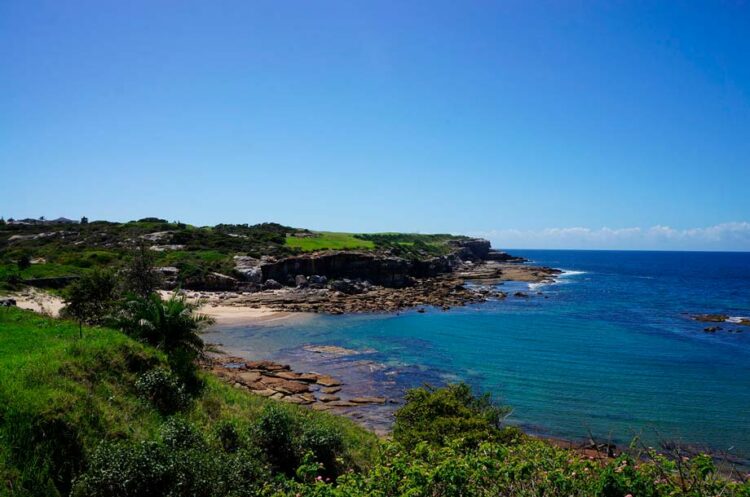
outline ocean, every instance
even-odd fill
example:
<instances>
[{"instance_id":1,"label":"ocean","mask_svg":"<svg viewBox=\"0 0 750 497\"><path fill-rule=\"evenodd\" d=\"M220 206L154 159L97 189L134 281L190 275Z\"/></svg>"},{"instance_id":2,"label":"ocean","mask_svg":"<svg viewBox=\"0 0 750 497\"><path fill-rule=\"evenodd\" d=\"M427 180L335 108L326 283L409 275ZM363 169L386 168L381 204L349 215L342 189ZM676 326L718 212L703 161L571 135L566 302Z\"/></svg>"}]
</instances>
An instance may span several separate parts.
<instances>
[{"instance_id":1,"label":"ocean","mask_svg":"<svg viewBox=\"0 0 750 497\"><path fill-rule=\"evenodd\" d=\"M574 440L593 438L625 445L636 437L649 446L669 441L746 460L750 455L750 327L726 323L714 334L703 330L716 324L696 322L689 316L701 313L720 313L732 316L750 316L750 253L512 250L536 263L565 270L554 284L542 285L508 282L500 286L511 295L505 299L445 311L428 308L426 313L411 311L395 315L359 315L302 317L259 325L217 328L206 336L207 341L221 343L225 350L253 359L274 359L290 363L295 370L327 372L347 381L341 393L387 395L393 403L367 408L355 414L376 429L386 430L406 388L464 381L513 409L507 421L535 434ZM345 357L312 352L304 347L312 345L335 345L359 352ZM528 298L511 296L517 290L526 291Z\"/></svg>"}]
</instances>

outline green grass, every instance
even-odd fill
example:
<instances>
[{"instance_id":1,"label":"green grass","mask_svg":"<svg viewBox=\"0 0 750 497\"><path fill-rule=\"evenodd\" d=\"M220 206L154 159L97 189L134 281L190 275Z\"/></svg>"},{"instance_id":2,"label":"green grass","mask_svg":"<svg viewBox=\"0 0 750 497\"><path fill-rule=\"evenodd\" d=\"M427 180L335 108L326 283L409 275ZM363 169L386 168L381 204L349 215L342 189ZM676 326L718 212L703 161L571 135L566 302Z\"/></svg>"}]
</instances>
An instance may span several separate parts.
<instances>
[{"instance_id":1,"label":"green grass","mask_svg":"<svg viewBox=\"0 0 750 497\"><path fill-rule=\"evenodd\" d=\"M15 263L0 265L0 280L4 280L10 275L16 273L23 279L44 278L60 277L64 276L79 275L84 271L81 267L65 264L50 263L38 264L33 264L27 268L19 271Z\"/></svg>"},{"instance_id":2,"label":"green grass","mask_svg":"<svg viewBox=\"0 0 750 497\"><path fill-rule=\"evenodd\" d=\"M134 442L154 440L166 418L138 397L134 386L139 374L157 367L168 368L165 356L160 352L135 341L112 329L84 327L82 340L76 323L41 316L15 308L0 308L0 495L4 495L8 485L26 490L10 495L54 495L84 468L87 459L102 441L121 441ZM203 375L206 387L182 416L209 437L219 423L230 422L247 431L261 411L272 401L232 388L209 375ZM295 418L333 426L342 433L352 465L366 465L376 448L376 437L345 419L291 405L277 403Z\"/></svg>"},{"instance_id":3,"label":"green grass","mask_svg":"<svg viewBox=\"0 0 750 497\"><path fill-rule=\"evenodd\" d=\"M306 252L321 250L365 249L371 249L375 248L374 242L357 238L355 234L334 232L313 232L310 237L286 236L286 245L292 248L299 249Z\"/></svg>"}]
</instances>

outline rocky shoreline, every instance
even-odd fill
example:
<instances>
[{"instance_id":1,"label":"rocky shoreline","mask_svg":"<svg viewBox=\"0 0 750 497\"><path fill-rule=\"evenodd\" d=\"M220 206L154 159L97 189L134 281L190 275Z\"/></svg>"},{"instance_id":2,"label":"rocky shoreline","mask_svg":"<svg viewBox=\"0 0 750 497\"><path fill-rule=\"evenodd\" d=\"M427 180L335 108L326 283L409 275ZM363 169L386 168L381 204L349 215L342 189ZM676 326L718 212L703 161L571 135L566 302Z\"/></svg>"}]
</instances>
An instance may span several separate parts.
<instances>
[{"instance_id":1,"label":"rocky shoreline","mask_svg":"<svg viewBox=\"0 0 750 497\"><path fill-rule=\"evenodd\" d=\"M297 286L249 292L237 291L212 292L204 291L185 291L188 298L203 301L207 308L214 306L230 306L256 308L261 307L279 311L337 314L371 312L396 312L407 309L429 306L444 309L495 299L507 298L507 293L493 287L506 281L519 281L533 283L552 282L561 271L553 268L532 266L514 263L491 261L463 262L452 272L436 276L417 279L409 286L396 288L372 284L367 280L342 278L336 286L317 287L302 282Z\"/></svg>"},{"instance_id":2,"label":"rocky shoreline","mask_svg":"<svg viewBox=\"0 0 750 497\"><path fill-rule=\"evenodd\" d=\"M238 389L242 389L251 393L283 402L305 406L318 411L327 411L348 417L363 424L370 429L374 428L363 422L364 414L359 409L368 406L381 406L387 403L394 404L398 402L383 396L361 395L343 381L330 375L313 372L294 372L289 365L267 360L257 361L248 361L244 358L220 354L213 354L203 360L201 364L202 368L210 372L223 381ZM374 430L383 436L385 431Z\"/></svg>"}]
</instances>

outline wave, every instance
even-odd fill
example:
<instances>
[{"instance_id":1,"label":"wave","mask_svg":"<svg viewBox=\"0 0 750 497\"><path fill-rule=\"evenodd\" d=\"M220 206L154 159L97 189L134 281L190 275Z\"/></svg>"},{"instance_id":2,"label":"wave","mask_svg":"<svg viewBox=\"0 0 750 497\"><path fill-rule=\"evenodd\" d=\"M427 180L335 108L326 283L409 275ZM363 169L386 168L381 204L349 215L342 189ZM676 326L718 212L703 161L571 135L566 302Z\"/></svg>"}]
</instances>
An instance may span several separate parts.
<instances>
[{"instance_id":1,"label":"wave","mask_svg":"<svg viewBox=\"0 0 750 497\"><path fill-rule=\"evenodd\" d=\"M548 281L538 282L528 284L528 289L531 291L535 291L542 287L565 283L571 283L563 279L584 274L588 273L584 271L560 269L562 272L553 279Z\"/></svg>"},{"instance_id":2,"label":"wave","mask_svg":"<svg viewBox=\"0 0 750 497\"><path fill-rule=\"evenodd\" d=\"M562 273L558 276L558 278L562 278L567 277L580 275L584 274L588 274L587 273L586 271L570 270L561 269Z\"/></svg>"}]
</instances>

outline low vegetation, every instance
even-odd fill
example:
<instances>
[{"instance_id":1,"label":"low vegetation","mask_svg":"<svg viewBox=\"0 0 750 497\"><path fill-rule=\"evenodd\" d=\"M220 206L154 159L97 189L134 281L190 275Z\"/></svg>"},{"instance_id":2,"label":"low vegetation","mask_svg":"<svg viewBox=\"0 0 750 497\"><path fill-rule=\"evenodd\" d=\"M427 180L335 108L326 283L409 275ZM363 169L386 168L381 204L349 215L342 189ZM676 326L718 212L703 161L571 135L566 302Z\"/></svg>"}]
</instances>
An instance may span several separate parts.
<instances>
[{"instance_id":1,"label":"low vegetation","mask_svg":"<svg viewBox=\"0 0 750 497\"><path fill-rule=\"evenodd\" d=\"M475 397L464 384L441 389L423 388L408 393L406 405L398 411L392 440L382 441L345 419L262 398L228 386L199 371L201 388L191 391L171 366L168 350L179 350L181 346L155 348L153 339L136 340L115 329L85 326L80 339L78 324L8 307L0 312L0 495L17 496L321 496L399 495L432 496L510 495L517 496L750 496L750 484L721 476L707 455L686 459L633 453L608 460L592 459L526 436L502 423L506 409L495 405L488 397Z\"/></svg>"},{"instance_id":2,"label":"low vegetation","mask_svg":"<svg viewBox=\"0 0 750 497\"><path fill-rule=\"evenodd\" d=\"M125 223L99 221L59 224L0 224L0 290L13 290L26 283L55 288L65 287L75 277L79 277L97 269L120 270L129 265L134 248L143 247L152 253L155 266L178 268L177 284L198 289L212 271L235 277L233 257L237 255L256 257L267 256L280 257L321 250L365 250L414 259L446 254L451 250L448 241L464 238L455 236L387 233L379 234L357 234L313 231L270 223L253 225L239 224L221 224L210 227L197 227L177 221L171 222L157 218L146 218ZM52 278L58 281L38 281Z\"/></svg>"}]
</instances>

